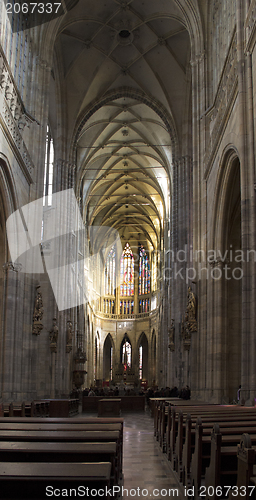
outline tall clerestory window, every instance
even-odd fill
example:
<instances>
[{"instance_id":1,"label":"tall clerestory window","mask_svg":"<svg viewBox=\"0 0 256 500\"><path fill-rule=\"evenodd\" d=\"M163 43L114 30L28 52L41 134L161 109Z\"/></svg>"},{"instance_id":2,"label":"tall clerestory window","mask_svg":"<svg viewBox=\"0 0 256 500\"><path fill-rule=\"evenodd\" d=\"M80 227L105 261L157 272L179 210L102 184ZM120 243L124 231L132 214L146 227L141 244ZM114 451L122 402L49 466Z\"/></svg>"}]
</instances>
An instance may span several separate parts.
<instances>
[{"instance_id":1,"label":"tall clerestory window","mask_svg":"<svg viewBox=\"0 0 256 500\"><path fill-rule=\"evenodd\" d=\"M107 260L105 266L105 281L104 285L105 291L105 295L111 295L111 296L115 295L115 291L116 267L116 254L115 249L116 248L112 247L108 255Z\"/></svg>"},{"instance_id":2,"label":"tall clerestory window","mask_svg":"<svg viewBox=\"0 0 256 500\"><path fill-rule=\"evenodd\" d=\"M141 245L139 249L139 295L142 295L150 293L150 268L148 256L145 250L142 245Z\"/></svg>"},{"instance_id":3,"label":"tall clerestory window","mask_svg":"<svg viewBox=\"0 0 256 500\"><path fill-rule=\"evenodd\" d=\"M50 130L49 126L47 126L46 142L45 157L44 183L43 206L52 206L52 194L53 174L54 152L53 139Z\"/></svg>"},{"instance_id":4,"label":"tall clerestory window","mask_svg":"<svg viewBox=\"0 0 256 500\"><path fill-rule=\"evenodd\" d=\"M120 270L120 295L126 297L134 295L134 259L132 251L130 247L129 243L126 243L124 250L121 257Z\"/></svg>"},{"instance_id":5,"label":"tall clerestory window","mask_svg":"<svg viewBox=\"0 0 256 500\"><path fill-rule=\"evenodd\" d=\"M156 291L157 289L157 253L154 251L152 255L152 261L151 276L151 280L152 292Z\"/></svg>"}]
</instances>

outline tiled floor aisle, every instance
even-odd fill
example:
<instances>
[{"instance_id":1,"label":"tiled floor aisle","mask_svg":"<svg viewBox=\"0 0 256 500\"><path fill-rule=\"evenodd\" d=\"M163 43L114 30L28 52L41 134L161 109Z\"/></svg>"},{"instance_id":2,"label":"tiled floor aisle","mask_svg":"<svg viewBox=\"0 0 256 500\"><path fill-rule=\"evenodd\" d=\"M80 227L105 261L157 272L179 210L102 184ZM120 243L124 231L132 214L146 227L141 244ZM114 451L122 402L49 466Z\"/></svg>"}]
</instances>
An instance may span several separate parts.
<instances>
[{"instance_id":1,"label":"tiled floor aisle","mask_svg":"<svg viewBox=\"0 0 256 500\"><path fill-rule=\"evenodd\" d=\"M124 489L133 490L140 488L139 493L132 491L128 497L125 491L122 499L129 498L150 498L154 500L177 498L177 492L175 496L167 490L178 487L167 462L154 438L153 431L153 419L146 413L123 414L125 424L124 427L124 464L123 468L124 472ZM178 498L182 500L183 496L178 490ZM163 493L156 494L157 492L153 493L154 488ZM148 490L148 495L146 495L146 490Z\"/></svg>"}]
</instances>

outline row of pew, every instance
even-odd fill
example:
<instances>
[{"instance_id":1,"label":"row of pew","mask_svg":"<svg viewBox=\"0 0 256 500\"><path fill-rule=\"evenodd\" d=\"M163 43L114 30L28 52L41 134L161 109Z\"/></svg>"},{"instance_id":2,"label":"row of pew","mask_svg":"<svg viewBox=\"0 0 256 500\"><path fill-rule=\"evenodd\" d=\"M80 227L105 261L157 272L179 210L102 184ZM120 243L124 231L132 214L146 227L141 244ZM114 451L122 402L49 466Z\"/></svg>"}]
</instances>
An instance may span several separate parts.
<instances>
[{"instance_id":1,"label":"row of pew","mask_svg":"<svg viewBox=\"0 0 256 500\"><path fill-rule=\"evenodd\" d=\"M73 416L77 414L79 410L79 399L48 399L46 400L40 400L4 403L0 407L0 416L9 417L39 417L60 416L69 417Z\"/></svg>"},{"instance_id":2,"label":"row of pew","mask_svg":"<svg viewBox=\"0 0 256 500\"><path fill-rule=\"evenodd\" d=\"M1 500L13 499L40 500L52 496L83 496L97 498L111 498L117 494L122 480L123 432L123 418L52 418L0 417L0 496ZM86 488L89 488L89 494L86 494Z\"/></svg>"},{"instance_id":3,"label":"row of pew","mask_svg":"<svg viewBox=\"0 0 256 500\"><path fill-rule=\"evenodd\" d=\"M163 451L167 456L185 494L190 491L194 498L216 499L221 498L256 498L256 407L209 405L194 405L190 403L173 401L169 400L152 401L152 415L154 419L154 433Z\"/></svg>"}]
</instances>

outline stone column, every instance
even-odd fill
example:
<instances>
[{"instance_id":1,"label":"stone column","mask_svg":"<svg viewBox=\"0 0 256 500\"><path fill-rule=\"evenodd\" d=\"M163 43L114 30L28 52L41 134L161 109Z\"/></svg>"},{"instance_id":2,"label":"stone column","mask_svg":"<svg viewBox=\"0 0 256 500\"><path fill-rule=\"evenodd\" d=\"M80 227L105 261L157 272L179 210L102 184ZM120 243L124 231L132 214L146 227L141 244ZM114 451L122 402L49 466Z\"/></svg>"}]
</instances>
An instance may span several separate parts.
<instances>
[{"instance_id":1,"label":"stone column","mask_svg":"<svg viewBox=\"0 0 256 500\"><path fill-rule=\"evenodd\" d=\"M243 0L237 0L237 43L238 73L238 107L241 133L239 134L240 144L241 192L241 230L242 250L245 256L248 249L255 249L255 193L253 188L255 181L255 164L254 151L255 147L254 142L253 100L251 62L251 57L249 53L245 54L244 22L246 13L245 8L246 6ZM255 357L256 353L255 338L255 263L244 261L243 266L242 293L242 337L241 384L242 386L241 397L245 399L255 398L255 384L256 380L255 371Z\"/></svg>"},{"instance_id":2,"label":"stone column","mask_svg":"<svg viewBox=\"0 0 256 500\"><path fill-rule=\"evenodd\" d=\"M4 279L3 316L3 333L1 349L1 361L2 371L1 376L2 396L3 400L17 399L21 393L22 387L22 361L26 362L25 357L21 356L22 349L23 325L23 315L24 279L24 275L20 274L21 266L11 262L7 262L4 266Z\"/></svg>"},{"instance_id":3,"label":"stone column","mask_svg":"<svg viewBox=\"0 0 256 500\"><path fill-rule=\"evenodd\" d=\"M205 215L207 212L206 184L204 177L204 155L206 148L206 125L205 112L206 108L205 53L203 52L194 55L193 53L191 62L192 78L192 121L193 143L193 165L192 163L193 180L193 257L196 251L200 251L199 257L197 261L193 258L191 263L198 276L198 269L204 262L203 255L206 255L207 248L206 237L206 219ZM192 365L191 368L191 383L192 397L204 398L205 386L206 358L207 318L206 314L207 308L207 279L196 280L194 290L198 299L198 308L197 312L198 328L198 332L193 334L190 357Z\"/></svg>"},{"instance_id":4,"label":"stone column","mask_svg":"<svg viewBox=\"0 0 256 500\"><path fill-rule=\"evenodd\" d=\"M170 283L171 291L171 295L170 304L168 304L170 310L167 327L167 332L171 325L170 321L170 317L174 319L175 327L175 336L174 341L175 347L175 351L169 351L170 367L169 383L170 387L174 385L181 386L184 377L183 373L190 373L189 367L187 366L188 358L183 348L182 340L180 336L180 327L182 319L185 313L187 296L186 272L189 268L188 276L191 281L194 277L192 268L193 264L190 259L192 234L192 161L188 155L177 160L173 168L173 192L172 203L173 207L172 216L172 230L170 260L169 265L172 271ZM186 383L191 386L191 381L186 379ZM192 340L196 343L196 337ZM180 371L183 364L183 372Z\"/></svg>"}]
</instances>

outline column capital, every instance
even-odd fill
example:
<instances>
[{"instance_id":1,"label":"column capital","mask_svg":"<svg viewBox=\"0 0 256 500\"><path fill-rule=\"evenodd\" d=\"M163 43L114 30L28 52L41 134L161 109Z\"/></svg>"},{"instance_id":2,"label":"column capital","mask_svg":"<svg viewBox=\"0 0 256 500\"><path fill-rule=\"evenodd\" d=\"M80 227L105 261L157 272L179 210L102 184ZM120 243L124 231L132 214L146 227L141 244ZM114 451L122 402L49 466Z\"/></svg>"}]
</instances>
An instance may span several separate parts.
<instances>
[{"instance_id":1,"label":"column capital","mask_svg":"<svg viewBox=\"0 0 256 500\"><path fill-rule=\"evenodd\" d=\"M22 264L20 263L14 263L11 261L7 261L3 266L3 271L7 273L7 271L12 270L10 271L19 272L22 270Z\"/></svg>"}]
</instances>

